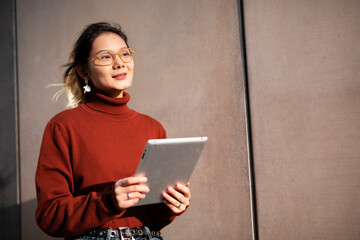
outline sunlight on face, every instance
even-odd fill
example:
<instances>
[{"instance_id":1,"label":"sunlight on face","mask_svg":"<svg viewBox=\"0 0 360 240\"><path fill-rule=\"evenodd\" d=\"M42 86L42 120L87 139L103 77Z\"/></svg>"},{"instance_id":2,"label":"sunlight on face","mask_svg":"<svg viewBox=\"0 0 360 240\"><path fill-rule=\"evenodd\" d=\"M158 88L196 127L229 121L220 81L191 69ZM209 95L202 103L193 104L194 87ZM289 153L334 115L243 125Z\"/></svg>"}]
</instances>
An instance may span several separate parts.
<instances>
[{"instance_id":1,"label":"sunlight on face","mask_svg":"<svg viewBox=\"0 0 360 240\"><path fill-rule=\"evenodd\" d=\"M124 63L119 56L116 56L113 64L108 66L99 66L90 61L87 67L87 74L93 84L98 91L108 96L113 97L123 97L123 91L130 87L133 81L134 61L131 61L127 63ZM126 48L127 46L125 42L119 35L110 32L106 32L98 36L93 43L92 49L89 56L93 56L102 51L119 52L122 48Z\"/></svg>"}]
</instances>

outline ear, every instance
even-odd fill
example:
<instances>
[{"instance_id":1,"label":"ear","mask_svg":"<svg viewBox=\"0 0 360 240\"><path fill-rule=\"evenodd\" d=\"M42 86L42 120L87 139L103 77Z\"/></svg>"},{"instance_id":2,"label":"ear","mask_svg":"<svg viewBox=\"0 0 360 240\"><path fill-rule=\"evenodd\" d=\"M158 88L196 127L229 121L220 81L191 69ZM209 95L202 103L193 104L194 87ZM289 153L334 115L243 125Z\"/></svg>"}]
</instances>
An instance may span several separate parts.
<instances>
[{"instance_id":1,"label":"ear","mask_svg":"<svg viewBox=\"0 0 360 240\"><path fill-rule=\"evenodd\" d=\"M87 73L85 67L81 65L78 65L74 68L76 68L76 70L80 77L84 79L85 80L89 80L88 74Z\"/></svg>"}]
</instances>

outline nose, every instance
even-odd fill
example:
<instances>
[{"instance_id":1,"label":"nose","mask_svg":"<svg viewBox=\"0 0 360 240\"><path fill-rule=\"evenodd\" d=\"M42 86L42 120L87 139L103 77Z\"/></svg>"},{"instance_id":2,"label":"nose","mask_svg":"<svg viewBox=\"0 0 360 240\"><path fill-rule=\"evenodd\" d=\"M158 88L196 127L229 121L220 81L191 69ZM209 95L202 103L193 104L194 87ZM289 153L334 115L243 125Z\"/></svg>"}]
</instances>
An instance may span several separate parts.
<instances>
[{"instance_id":1,"label":"nose","mask_svg":"<svg viewBox=\"0 0 360 240\"><path fill-rule=\"evenodd\" d=\"M124 63L120 57L119 55L115 55L113 66L113 69L121 68L124 67Z\"/></svg>"}]
</instances>

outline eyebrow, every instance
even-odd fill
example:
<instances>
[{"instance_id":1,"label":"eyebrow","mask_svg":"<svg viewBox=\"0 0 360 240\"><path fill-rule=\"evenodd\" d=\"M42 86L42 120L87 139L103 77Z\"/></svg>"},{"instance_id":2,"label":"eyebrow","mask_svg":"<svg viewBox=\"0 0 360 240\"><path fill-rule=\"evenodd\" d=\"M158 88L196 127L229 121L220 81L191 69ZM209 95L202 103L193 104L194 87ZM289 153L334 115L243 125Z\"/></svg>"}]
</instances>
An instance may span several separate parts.
<instances>
[{"instance_id":1,"label":"eyebrow","mask_svg":"<svg viewBox=\"0 0 360 240\"><path fill-rule=\"evenodd\" d=\"M94 55L96 55L102 52L113 52L113 51L105 49L104 50L100 50L95 53Z\"/></svg>"},{"instance_id":2,"label":"eyebrow","mask_svg":"<svg viewBox=\"0 0 360 240\"><path fill-rule=\"evenodd\" d=\"M102 52L115 52L117 51L113 51L108 49L103 49L98 51L93 55L96 55ZM119 52L123 49L128 49L128 47L122 47L122 49L121 47L119 51L116 52Z\"/></svg>"}]
</instances>

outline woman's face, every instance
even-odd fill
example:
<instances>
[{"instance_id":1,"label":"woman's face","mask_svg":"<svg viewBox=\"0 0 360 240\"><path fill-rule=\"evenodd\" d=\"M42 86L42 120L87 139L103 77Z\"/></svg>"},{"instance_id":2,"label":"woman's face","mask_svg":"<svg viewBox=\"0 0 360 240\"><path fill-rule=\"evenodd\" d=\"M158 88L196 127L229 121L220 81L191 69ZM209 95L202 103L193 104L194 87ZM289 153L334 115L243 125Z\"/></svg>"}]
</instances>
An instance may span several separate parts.
<instances>
[{"instance_id":1,"label":"woman's face","mask_svg":"<svg viewBox=\"0 0 360 240\"><path fill-rule=\"evenodd\" d=\"M123 91L131 86L133 79L134 61L124 63L119 56L116 56L114 61L112 65L106 66L102 66L96 65L91 61L88 62L88 66L86 70L86 74L93 84L98 91L108 96L113 97L123 97ZM119 52L121 48L126 48L127 46L125 42L121 37L114 33L106 32L98 36L93 43L93 45L90 53L90 57L95 55L101 51Z\"/></svg>"}]
</instances>

